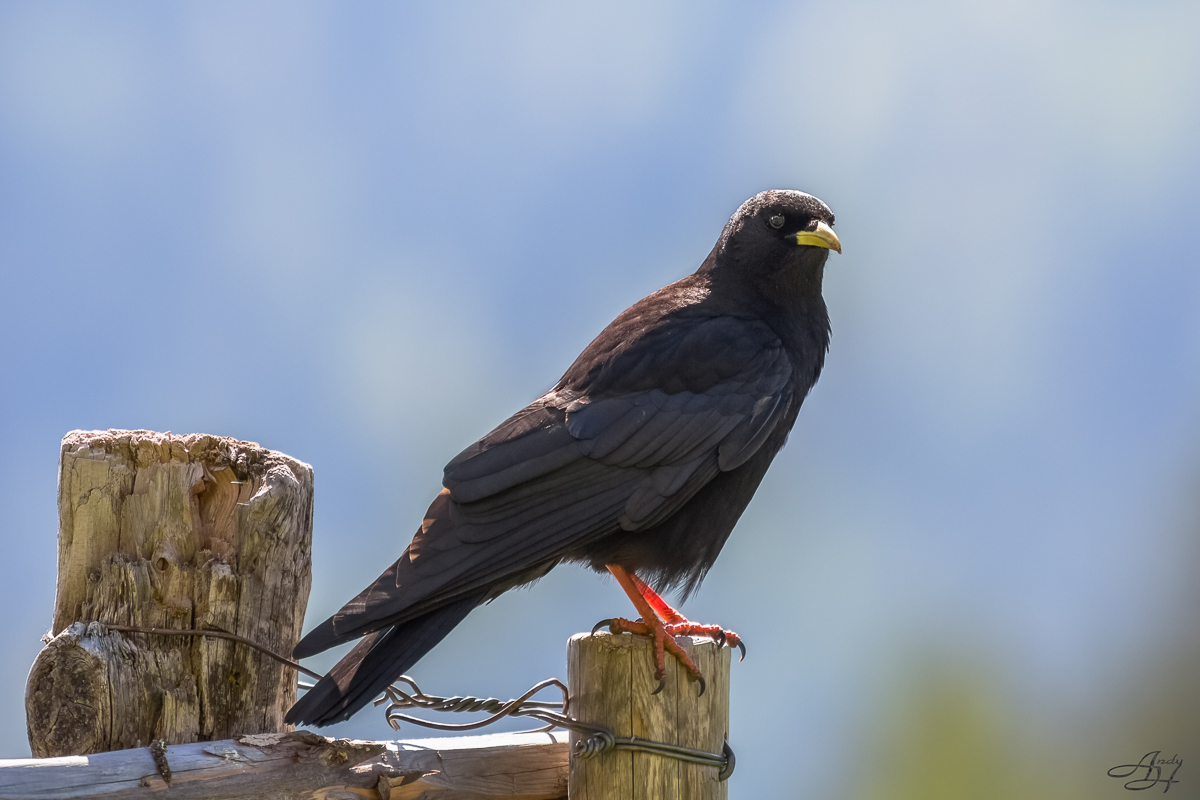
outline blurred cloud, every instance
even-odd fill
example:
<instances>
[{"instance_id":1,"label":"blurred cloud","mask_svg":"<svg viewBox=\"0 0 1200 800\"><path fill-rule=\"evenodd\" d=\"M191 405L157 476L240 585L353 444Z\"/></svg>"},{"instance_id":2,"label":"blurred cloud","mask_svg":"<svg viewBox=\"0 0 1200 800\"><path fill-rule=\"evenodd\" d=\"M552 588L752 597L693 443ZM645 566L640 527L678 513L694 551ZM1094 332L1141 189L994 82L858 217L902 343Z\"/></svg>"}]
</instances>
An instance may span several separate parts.
<instances>
[{"instance_id":1,"label":"blurred cloud","mask_svg":"<svg viewBox=\"0 0 1200 800\"><path fill-rule=\"evenodd\" d=\"M237 255L249 271L285 295L297 294L297 282L333 266L343 268L357 253L343 249L353 230L353 199L357 194L357 165L333 140L298 131L286 137L261 132L242 132L231 137L226 182L228 197L222 226L229 238L226 252Z\"/></svg>"},{"instance_id":2,"label":"blurred cloud","mask_svg":"<svg viewBox=\"0 0 1200 800\"><path fill-rule=\"evenodd\" d=\"M266 2L252 4L218 3L182 8L173 26L183 45L181 71L193 83L189 88L197 92L215 112L236 112L241 123L252 122L274 129L282 111L299 106L319 113L332 55L335 16L323 4ZM213 122L230 121L217 113Z\"/></svg>"},{"instance_id":3,"label":"blurred cloud","mask_svg":"<svg viewBox=\"0 0 1200 800\"><path fill-rule=\"evenodd\" d=\"M1042 107L1048 110L1057 130L1064 156L1072 150L1076 166L1109 181L1120 181L1143 191L1177 165L1179 148L1194 140L1200 120L1200 93L1193 79L1200 65L1192 33L1200 23L1200 10L1188 3L1169 3L1146 6L1061 6L1051 15L1042 7L1040 24L1019 26L1029 39L1043 88Z\"/></svg>"},{"instance_id":4,"label":"blurred cloud","mask_svg":"<svg viewBox=\"0 0 1200 800\"><path fill-rule=\"evenodd\" d=\"M28 7L11 9L13 18L0 35L0 114L6 127L20 135L24 146L40 150L53 150L59 158L111 157L112 153L130 148L139 131L135 119L144 111L145 96L154 79L146 67L149 56L132 27L137 23L122 14L77 14L63 8L38 12Z\"/></svg>"},{"instance_id":5,"label":"blurred cloud","mask_svg":"<svg viewBox=\"0 0 1200 800\"><path fill-rule=\"evenodd\" d=\"M618 128L650 120L663 104L664 95L684 73L683 45L700 19L681 4L647 5L633 2L609 7L544 3L530 15L514 15L506 11L511 33L494 27L492 38L502 49L496 61L505 65L515 101L525 114L525 122L545 128L548 138L567 144L580 142L579 132Z\"/></svg>"},{"instance_id":6,"label":"blurred cloud","mask_svg":"<svg viewBox=\"0 0 1200 800\"><path fill-rule=\"evenodd\" d=\"M445 456L438 447L478 421L478 388L495 382L497 353L481 320L480 312L463 302L466 293L448 292L433 279L439 271L423 260L377 271L380 275L395 275L360 286L360 294L349 295L336 348L341 374L330 376L332 383L340 388L340 402L355 411L354 419L383 446L402 450L419 464Z\"/></svg>"}]
</instances>

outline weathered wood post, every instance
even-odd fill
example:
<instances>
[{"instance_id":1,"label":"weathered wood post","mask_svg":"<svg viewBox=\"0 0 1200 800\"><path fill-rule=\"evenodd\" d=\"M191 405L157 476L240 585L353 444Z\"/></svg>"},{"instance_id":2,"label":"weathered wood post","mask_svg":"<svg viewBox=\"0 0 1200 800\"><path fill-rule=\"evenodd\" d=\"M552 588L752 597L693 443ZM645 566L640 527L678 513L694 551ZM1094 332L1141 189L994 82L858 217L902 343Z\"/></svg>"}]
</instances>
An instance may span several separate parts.
<instances>
[{"instance_id":1,"label":"weathered wood post","mask_svg":"<svg viewBox=\"0 0 1200 800\"><path fill-rule=\"evenodd\" d=\"M690 682L676 660L668 655L665 687L657 696L652 694L657 684L653 676L652 644L646 636L598 634L577 634L568 643L568 681L571 698L571 717L609 727L617 737L636 737L720 754L728 735L730 650L703 638L677 637L704 675L708 685L703 696L698 696L699 684ZM569 778L570 800L694 800L725 800L728 784L718 779L718 768L693 764L646 752L616 750L585 758L574 755L574 746L581 734L572 733Z\"/></svg>"},{"instance_id":2,"label":"weathered wood post","mask_svg":"<svg viewBox=\"0 0 1200 800\"><path fill-rule=\"evenodd\" d=\"M299 638L310 586L313 474L310 466L253 443L200 434L180 436L142 431L70 432L62 442L59 482L59 570L51 639L36 659L29 677L26 698L28 733L34 757L74 755L145 746L158 739L174 744L285 730L283 716L295 698L295 672L247 646L222 639L109 631L103 624L176 629L213 628L245 637L286 656Z\"/></svg>"}]
</instances>

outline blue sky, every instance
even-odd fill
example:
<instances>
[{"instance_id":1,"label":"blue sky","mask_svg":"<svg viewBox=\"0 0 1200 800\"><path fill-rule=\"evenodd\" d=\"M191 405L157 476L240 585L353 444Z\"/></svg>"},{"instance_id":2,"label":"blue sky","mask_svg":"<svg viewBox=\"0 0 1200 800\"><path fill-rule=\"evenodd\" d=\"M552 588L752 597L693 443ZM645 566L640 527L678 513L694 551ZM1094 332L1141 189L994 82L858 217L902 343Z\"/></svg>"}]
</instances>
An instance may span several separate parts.
<instances>
[{"instance_id":1,"label":"blue sky","mask_svg":"<svg viewBox=\"0 0 1200 800\"><path fill-rule=\"evenodd\" d=\"M857 743L891 681L921 654L952 654L992 665L1023 715L1052 726L1145 669L1148 656L1112 633L1135 630L1148 639L1200 621L1179 599L1197 575L1192 518L1200 455L1200 290L1195 229L1200 210L1200 7L1187 3L627 4L9 3L0 8L0 506L2 635L0 714L11 723L22 717L24 678L50 620L55 572L57 442L68 430L116 427L212 433L254 440L314 465L317 490L310 625L331 612L394 559L415 528L449 457L552 384L584 345L627 304L696 268L739 202L767 187L802 188L831 204L845 249L825 277L834 335L826 370L790 440L687 613L743 632L752 656L733 668L735 796L774 796ZM563 674L566 637L627 608L615 584L570 567L477 613L413 671L428 691L514 696L544 677ZM364 715L336 729L341 736L389 737L381 720ZM28 753L20 724L0 728L0 756ZM757 686L787 687L778 708L752 702ZM516 619L529 625L522 643L497 633ZM482 642L492 649L488 665L471 659Z\"/></svg>"}]
</instances>

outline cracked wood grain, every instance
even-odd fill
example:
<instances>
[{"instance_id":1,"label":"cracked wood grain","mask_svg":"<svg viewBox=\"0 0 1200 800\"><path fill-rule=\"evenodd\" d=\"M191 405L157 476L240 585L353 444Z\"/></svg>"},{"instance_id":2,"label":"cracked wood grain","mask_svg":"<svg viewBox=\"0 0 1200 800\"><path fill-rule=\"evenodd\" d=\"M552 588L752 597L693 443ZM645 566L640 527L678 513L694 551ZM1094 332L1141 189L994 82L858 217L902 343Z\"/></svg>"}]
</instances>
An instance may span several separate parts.
<instances>
[{"instance_id":1,"label":"cracked wood grain","mask_svg":"<svg viewBox=\"0 0 1200 800\"><path fill-rule=\"evenodd\" d=\"M167 745L284 730L283 715L295 700L295 672L246 646L220 639L111 632L103 624L180 629L215 628L246 637L280 653L289 653L300 635L310 584L313 478L310 466L254 443L202 434L180 435L114 430L69 433L62 442L59 481L59 570L51 638L31 669L26 697L29 738L34 756L65 756L144 746L161 738Z\"/></svg>"}]
</instances>

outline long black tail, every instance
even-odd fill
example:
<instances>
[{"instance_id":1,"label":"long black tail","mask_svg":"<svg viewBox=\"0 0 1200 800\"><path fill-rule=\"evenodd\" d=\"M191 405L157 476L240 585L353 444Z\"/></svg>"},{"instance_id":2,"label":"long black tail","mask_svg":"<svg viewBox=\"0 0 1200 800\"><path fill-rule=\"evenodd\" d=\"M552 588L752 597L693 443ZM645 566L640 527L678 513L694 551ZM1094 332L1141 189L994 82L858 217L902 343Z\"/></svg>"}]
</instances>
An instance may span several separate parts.
<instances>
[{"instance_id":1,"label":"long black tail","mask_svg":"<svg viewBox=\"0 0 1200 800\"><path fill-rule=\"evenodd\" d=\"M297 725L308 724L320 727L346 720L381 693L388 685L405 672L438 643L476 607L484 600L485 593L457 600L428 613L390 628L368 634L287 712L286 723Z\"/></svg>"}]
</instances>

